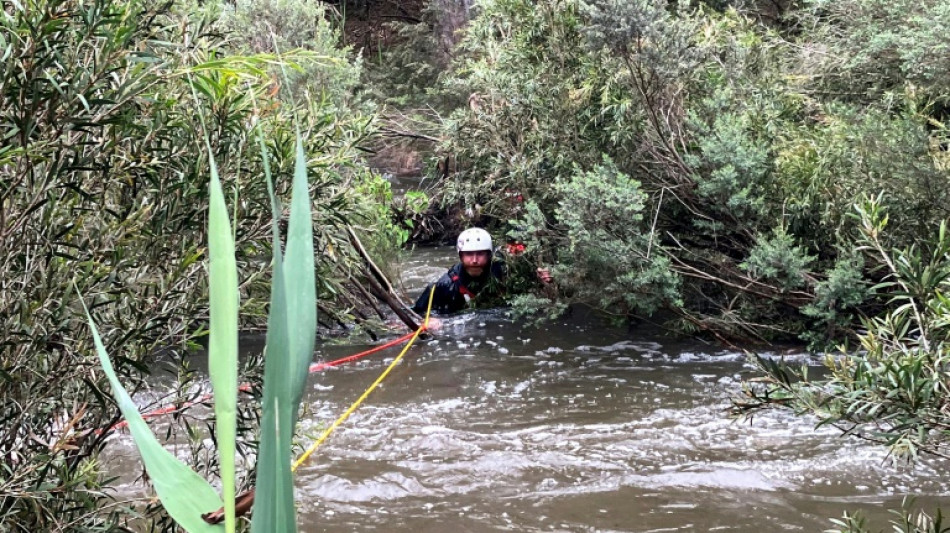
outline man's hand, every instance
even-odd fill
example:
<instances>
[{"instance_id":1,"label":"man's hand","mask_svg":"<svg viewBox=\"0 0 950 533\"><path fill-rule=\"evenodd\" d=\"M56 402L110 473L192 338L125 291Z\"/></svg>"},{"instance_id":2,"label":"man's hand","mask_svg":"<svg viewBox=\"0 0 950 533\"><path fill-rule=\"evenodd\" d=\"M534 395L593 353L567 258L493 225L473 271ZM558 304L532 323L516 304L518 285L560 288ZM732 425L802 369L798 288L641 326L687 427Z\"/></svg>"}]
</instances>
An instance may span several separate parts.
<instances>
[{"instance_id":1,"label":"man's hand","mask_svg":"<svg viewBox=\"0 0 950 533\"><path fill-rule=\"evenodd\" d=\"M442 324L441 320L434 317L430 316L428 321L427 330L434 332L440 328Z\"/></svg>"},{"instance_id":2,"label":"man's hand","mask_svg":"<svg viewBox=\"0 0 950 533\"><path fill-rule=\"evenodd\" d=\"M549 269L540 267L537 270L537 275L542 284L548 284L552 282L553 278L550 273Z\"/></svg>"}]
</instances>

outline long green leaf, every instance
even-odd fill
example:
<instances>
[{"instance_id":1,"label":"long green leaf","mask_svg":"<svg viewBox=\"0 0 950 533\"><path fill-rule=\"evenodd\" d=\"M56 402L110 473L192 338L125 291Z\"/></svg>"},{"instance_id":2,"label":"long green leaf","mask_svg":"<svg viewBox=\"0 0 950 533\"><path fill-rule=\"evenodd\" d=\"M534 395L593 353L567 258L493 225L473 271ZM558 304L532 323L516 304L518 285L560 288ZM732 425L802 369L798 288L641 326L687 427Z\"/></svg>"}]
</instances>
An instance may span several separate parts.
<instances>
[{"instance_id":1,"label":"long green leaf","mask_svg":"<svg viewBox=\"0 0 950 533\"><path fill-rule=\"evenodd\" d=\"M286 278L288 314L290 321L289 330L296 333L290 337L291 360L288 378L292 394L290 407L295 424L303 389L308 375L308 369L313 357L317 321L316 310L315 270L312 225L306 161L302 144L302 137L298 128L296 135L296 155L287 243L285 271Z\"/></svg>"},{"instance_id":2,"label":"long green leaf","mask_svg":"<svg viewBox=\"0 0 950 533\"><path fill-rule=\"evenodd\" d=\"M282 261L279 248L275 245L272 287L266 346L262 421L252 525L252 533L291 533L296 531L296 526L290 454L293 429L292 417L286 408L287 386L286 377L289 360L288 322Z\"/></svg>"},{"instance_id":3,"label":"long green leaf","mask_svg":"<svg viewBox=\"0 0 950 533\"><path fill-rule=\"evenodd\" d=\"M296 532L296 525L292 477L290 466L290 445L293 429L293 417L285 406L290 404L287 379L290 360L289 323L279 227L281 208L274 192L267 151L262 137L258 131L258 140L262 155L265 175L272 206L273 260L273 273L265 355L265 369L260 444L258 453L255 501L253 510L252 533L273 533Z\"/></svg>"},{"instance_id":4,"label":"long green leaf","mask_svg":"<svg viewBox=\"0 0 950 533\"><path fill-rule=\"evenodd\" d=\"M205 480L161 446L145 422L131 398L118 379L91 315L86 308L86 313L99 359L113 390L113 394L126 421L155 490L168 514L182 527L190 533L216 533L221 530L208 524L201 518L201 514L216 510L222 506L222 502L214 488Z\"/></svg>"},{"instance_id":5,"label":"long green leaf","mask_svg":"<svg viewBox=\"0 0 950 533\"><path fill-rule=\"evenodd\" d=\"M210 324L209 333L209 374L214 393L214 403L218 449L225 514L225 529L227 533L235 533L235 470L238 370L238 317L239 299L237 273L233 237L215 160L208 152L211 172L208 239L210 264L209 269Z\"/></svg>"}]
</instances>

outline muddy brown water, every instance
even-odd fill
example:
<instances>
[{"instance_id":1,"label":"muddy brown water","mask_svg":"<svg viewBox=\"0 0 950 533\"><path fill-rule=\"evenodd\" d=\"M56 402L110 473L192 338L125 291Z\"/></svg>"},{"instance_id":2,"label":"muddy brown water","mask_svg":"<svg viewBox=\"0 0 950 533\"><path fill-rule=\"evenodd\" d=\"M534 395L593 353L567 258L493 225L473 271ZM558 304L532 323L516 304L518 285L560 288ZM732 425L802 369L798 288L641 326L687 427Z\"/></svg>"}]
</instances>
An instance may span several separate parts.
<instances>
[{"instance_id":1,"label":"muddy brown water","mask_svg":"<svg viewBox=\"0 0 950 533\"><path fill-rule=\"evenodd\" d=\"M823 531L846 510L868 514L875 530L890 529L887 509L899 507L904 496L914 496L925 509L950 503L945 461L925 459L914 465L893 465L883 448L845 437L830 429L815 430L815 420L781 412L760 413L751 422L729 419L728 408L743 379L755 375L743 355L699 342L612 328L578 314L538 328L515 323L500 310L459 315L445 322L438 339L417 345L367 401L296 473L300 531L489 532L493 531L634 532L699 531ZM351 404L399 352L394 349L354 364L311 376L307 388L303 434L318 434ZM409 264L406 288L414 290L452 259L445 249L416 254ZM315 359L332 359L354 353L365 346L320 346ZM810 362L805 355L784 353L785 357Z\"/></svg>"}]
</instances>

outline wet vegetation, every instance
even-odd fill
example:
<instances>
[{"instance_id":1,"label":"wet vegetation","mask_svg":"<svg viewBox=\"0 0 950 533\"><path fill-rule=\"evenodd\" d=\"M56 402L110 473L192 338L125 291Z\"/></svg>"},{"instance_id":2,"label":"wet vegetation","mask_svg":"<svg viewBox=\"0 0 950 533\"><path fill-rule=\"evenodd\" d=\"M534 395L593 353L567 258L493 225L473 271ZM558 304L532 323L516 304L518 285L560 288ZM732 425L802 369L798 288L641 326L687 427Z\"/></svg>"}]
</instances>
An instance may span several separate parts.
<instances>
[{"instance_id":1,"label":"wet vegetation","mask_svg":"<svg viewBox=\"0 0 950 533\"><path fill-rule=\"evenodd\" d=\"M372 1L327 3L284 0L217 2L118 0L31 0L5 3L0 16L0 259L2 341L0 375L0 525L13 531L119 529L131 519L149 520L157 510L103 502L104 480L96 460L118 415L95 357L76 287L88 304L121 379L133 393L161 358L189 384L182 356L205 342L208 317L206 280L209 153L202 148L206 134L231 208L244 330L264 328L270 288L271 216L261 153L251 130L261 131L278 198L289 197L298 120L309 177L321 330L374 335L385 330L387 286L366 258L386 264L403 244L440 242L472 223L489 228L501 240L525 244L525 253L511 258L513 309L521 315L555 316L571 306L589 306L618 322L652 321L676 333L703 335L735 347L792 339L829 352L828 378L760 358L765 378L748 386L740 411L780 406L818 413L823 422L907 454L944 452L948 433L946 357L950 274L948 116L950 105L950 13L942 1L810 0L801 2L596 0ZM396 199L375 167L423 173L425 187ZM253 448L257 417L252 412L238 421L244 445ZM557 286L541 288L531 276L537 266L551 268ZM861 521L847 516L840 527L861 531ZM261 369L258 359L246 371L251 382ZM939 531L939 515L919 531ZM217 463L201 463L211 476Z\"/></svg>"},{"instance_id":2,"label":"wet vegetation","mask_svg":"<svg viewBox=\"0 0 950 533\"><path fill-rule=\"evenodd\" d=\"M947 216L945 130L940 112L947 96L932 73L919 73L906 62L893 66L891 86L870 85L856 78L877 62L857 40L871 31L866 25L883 24L868 6L810 3L786 13L774 25L764 25L738 7L647 2L518 2L490 2L470 24L446 85L470 90L470 104L446 119L442 149L453 158L454 171L441 182L439 199L529 245L526 260L552 266L562 292L558 300L586 304L624 317L649 317L662 308L677 316L669 325L684 332L705 332L726 342L800 338L818 343L848 333L857 315L878 310L882 300L872 294L875 265L854 249L859 230L849 215L862 196L883 193L893 222L889 242L911 244L932 231ZM914 41L919 49L934 49L944 38L926 44L911 26L904 35L877 43L883 56L898 52L900 39ZM602 205L594 209L588 198L617 199L626 211ZM845 20L844 14L863 6L867 19ZM521 301L528 311L548 305L534 299ZM926 13L926 8L907 8L903 12Z\"/></svg>"},{"instance_id":3,"label":"wet vegetation","mask_svg":"<svg viewBox=\"0 0 950 533\"><path fill-rule=\"evenodd\" d=\"M102 483L96 459L117 413L95 359L74 283L103 329L104 348L115 357L116 372L132 391L140 389L147 369L155 367L157 353L175 369L180 355L204 342L207 319L205 276L208 153L202 149L205 131L223 175L225 194L240 201L232 206L245 329L263 327L269 282L270 214L259 147L249 132L253 123L263 132L279 197L287 196L293 167L294 131L290 117L299 117L311 179L319 291L328 304L320 317L330 327L363 319L352 310L364 299L362 262L346 229L369 230L366 246L391 246L399 237L386 215L389 186L359 162L360 145L371 132L373 116L352 94L359 72L327 21L313 13L309 49L289 49L280 59L301 66L291 84L309 75L316 88L282 93L276 52L225 40L226 31L241 31L239 10L226 20L220 9L183 3L43 0L4 4L0 42L4 63L0 115L4 138L0 153L0 219L3 265L0 319L3 323L0 435L3 474L0 478L0 521L5 529L32 531L113 528L126 506L112 503L99 511ZM199 115L209 117L206 131L199 125Z\"/></svg>"}]
</instances>

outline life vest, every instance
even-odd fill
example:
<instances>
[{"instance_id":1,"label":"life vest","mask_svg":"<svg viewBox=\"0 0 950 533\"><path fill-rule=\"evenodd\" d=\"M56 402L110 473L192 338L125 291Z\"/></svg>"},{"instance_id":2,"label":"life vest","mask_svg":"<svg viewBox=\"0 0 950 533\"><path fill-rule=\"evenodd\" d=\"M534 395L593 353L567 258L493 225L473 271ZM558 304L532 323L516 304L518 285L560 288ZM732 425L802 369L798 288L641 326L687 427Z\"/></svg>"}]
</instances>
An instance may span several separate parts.
<instances>
[{"instance_id":1,"label":"life vest","mask_svg":"<svg viewBox=\"0 0 950 533\"><path fill-rule=\"evenodd\" d=\"M460 283L460 276L456 274L452 274L450 278L453 283L458 283L458 291L463 297L468 304L474 297L475 299L475 294L469 290L466 286Z\"/></svg>"}]
</instances>

